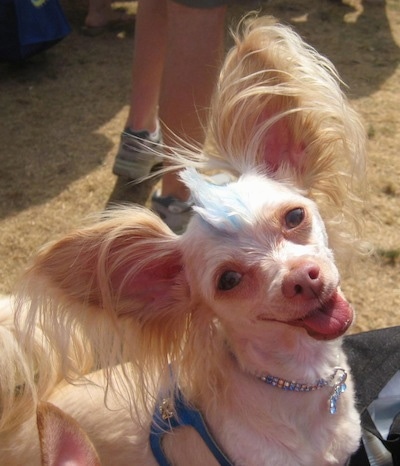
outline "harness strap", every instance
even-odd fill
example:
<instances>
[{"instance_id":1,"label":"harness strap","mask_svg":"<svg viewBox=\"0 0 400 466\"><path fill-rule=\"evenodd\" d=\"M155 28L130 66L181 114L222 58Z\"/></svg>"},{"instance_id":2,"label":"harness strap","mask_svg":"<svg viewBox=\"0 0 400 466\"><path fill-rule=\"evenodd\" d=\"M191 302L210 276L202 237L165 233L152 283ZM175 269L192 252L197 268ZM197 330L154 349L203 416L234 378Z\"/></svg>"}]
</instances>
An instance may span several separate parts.
<instances>
[{"instance_id":1,"label":"harness strap","mask_svg":"<svg viewBox=\"0 0 400 466\"><path fill-rule=\"evenodd\" d=\"M161 402L157 404L153 417L150 433L150 444L152 452L160 466L172 466L166 457L162 447L162 440L165 434L171 432L175 429L184 426L189 426L194 428L199 434L211 452L218 462L220 466L233 466L212 437L208 429L200 412L188 405L181 392L178 389L174 398L175 411L169 410L169 400L163 397L160 398Z\"/></svg>"}]
</instances>

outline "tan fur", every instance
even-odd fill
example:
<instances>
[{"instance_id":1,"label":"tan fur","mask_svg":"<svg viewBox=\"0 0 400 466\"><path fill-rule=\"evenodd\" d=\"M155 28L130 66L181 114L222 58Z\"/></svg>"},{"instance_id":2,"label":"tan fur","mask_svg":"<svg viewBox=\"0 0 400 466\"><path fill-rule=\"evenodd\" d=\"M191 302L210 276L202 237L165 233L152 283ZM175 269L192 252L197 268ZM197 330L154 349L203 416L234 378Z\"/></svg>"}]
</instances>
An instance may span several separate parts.
<instances>
[{"instance_id":1,"label":"tan fur","mask_svg":"<svg viewBox=\"0 0 400 466\"><path fill-rule=\"evenodd\" d=\"M18 344L12 311L14 301L9 297L3 297L0 302L0 371L1 375L0 380L0 431L12 429L28 419L34 414L36 397L46 397L62 377L59 365L56 359L51 360L51 350L41 331L36 329L28 352L22 345ZM38 374L40 363L46 361L42 368L40 378Z\"/></svg>"}]
</instances>

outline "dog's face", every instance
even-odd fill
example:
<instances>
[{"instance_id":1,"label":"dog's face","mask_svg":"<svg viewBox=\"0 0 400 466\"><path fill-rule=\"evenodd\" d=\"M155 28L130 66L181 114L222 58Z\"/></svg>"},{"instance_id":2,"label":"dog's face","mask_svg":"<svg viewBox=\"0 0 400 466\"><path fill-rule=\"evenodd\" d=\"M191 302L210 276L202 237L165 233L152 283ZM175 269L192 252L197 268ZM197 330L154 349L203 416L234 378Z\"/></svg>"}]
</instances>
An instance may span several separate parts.
<instances>
[{"instance_id":1,"label":"dog's face","mask_svg":"<svg viewBox=\"0 0 400 466\"><path fill-rule=\"evenodd\" d=\"M132 208L116 212L94 225L75 232L43 250L38 256L29 274L34 290L44 294L44 310L45 327L53 325L56 333L62 328L61 352L72 334L70 320L76 319L97 345L119 347L122 338L124 351L119 360L136 362L138 367L152 366L155 374L163 372L171 360L179 361L191 381L195 372L202 376L214 363L199 363L199 355L207 353L209 361L222 356L227 343L245 368L255 373L265 368L265 355L286 343L280 357L288 359L304 345L311 349L303 353L308 357L316 347L323 348L319 340L333 340L342 335L352 322L353 312L339 291L339 276L317 206L292 183L257 174L245 174L237 181L224 186L212 186L194 171L186 170L182 176L193 194L195 215L183 236L177 236L157 217L144 209ZM109 364L107 353L102 364ZM291 366L287 373L296 376ZM225 363L219 359L218 367Z\"/></svg>"},{"instance_id":2,"label":"dog's face","mask_svg":"<svg viewBox=\"0 0 400 466\"><path fill-rule=\"evenodd\" d=\"M193 191L198 215L191 223L184 239L184 261L192 293L198 293L198 299L205 299L208 305L224 325L238 332L263 332L268 327L287 326L305 329L312 338L330 340L342 335L352 322L353 314L352 309L339 292L339 276L332 253L329 247L324 225L315 203L304 196L292 186L257 175L246 175L237 182L223 187L198 185Z\"/></svg>"}]
</instances>

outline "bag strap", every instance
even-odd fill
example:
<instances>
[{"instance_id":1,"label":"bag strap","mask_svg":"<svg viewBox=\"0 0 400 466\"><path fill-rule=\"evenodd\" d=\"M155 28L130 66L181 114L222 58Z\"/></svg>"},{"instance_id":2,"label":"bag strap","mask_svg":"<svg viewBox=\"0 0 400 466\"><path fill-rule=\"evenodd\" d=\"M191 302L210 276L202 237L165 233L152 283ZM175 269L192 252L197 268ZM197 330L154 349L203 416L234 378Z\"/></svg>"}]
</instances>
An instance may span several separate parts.
<instances>
[{"instance_id":1,"label":"bag strap","mask_svg":"<svg viewBox=\"0 0 400 466\"><path fill-rule=\"evenodd\" d=\"M392 454L393 460L393 464L396 466L400 465L400 412L394 418L392 425L391 425L387 440L383 441L386 447Z\"/></svg>"},{"instance_id":2,"label":"bag strap","mask_svg":"<svg viewBox=\"0 0 400 466\"><path fill-rule=\"evenodd\" d=\"M376 398L387 383L400 368L400 326L380 329L347 336L344 340L343 346L348 358L356 388L356 395L360 411L366 409L370 404Z\"/></svg>"},{"instance_id":3,"label":"bag strap","mask_svg":"<svg viewBox=\"0 0 400 466\"><path fill-rule=\"evenodd\" d=\"M397 414L393 423L387 440L382 438L373 421L367 408L378 395L392 377L400 368L400 326L364 332L348 336L344 340L344 347L355 383L358 408L361 414L361 423L363 428L362 447L352 456L350 466L384 466L389 465L400 466L400 418Z\"/></svg>"}]
</instances>

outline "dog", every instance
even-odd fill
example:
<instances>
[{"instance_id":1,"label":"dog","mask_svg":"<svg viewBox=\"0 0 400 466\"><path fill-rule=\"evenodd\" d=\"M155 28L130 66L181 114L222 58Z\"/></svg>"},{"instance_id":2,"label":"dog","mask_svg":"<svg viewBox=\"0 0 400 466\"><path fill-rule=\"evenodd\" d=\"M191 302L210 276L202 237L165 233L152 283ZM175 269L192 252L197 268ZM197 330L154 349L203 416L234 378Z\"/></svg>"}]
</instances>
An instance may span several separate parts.
<instances>
[{"instance_id":1,"label":"dog","mask_svg":"<svg viewBox=\"0 0 400 466\"><path fill-rule=\"evenodd\" d=\"M360 120L348 103L333 65L309 46L291 29L260 17L245 21L223 66L211 110L207 154L189 157L176 153L176 163L193 199L193 216L184 235L177 236L155 215L141 206L108 211L97 222L72 233L41 250L22 279L17 308L18 341L28 356L39 328L59 364L61 376L42 399L53 404L78 424L104 464L172 465L344 465L360 443L360 421L355 405L353 384L341 342L355 315L340 289L340 275L335 261L343 259L347 246L354 250L357 225L355 185L364 168L365 138ZM26 455L25 444L30 443L30 464L40 464L40 445L32 417L0 436L3 464L28 464L17 458ZM237 175L237 179L223 186L212 185L197 172L196 168L221 168ZM35 384L39 384L50 360L42 357L37 363ZM89 371L86 356L92 362ZM86 355L81 365L82 349Z\"/></svg>"}]
</instances>

